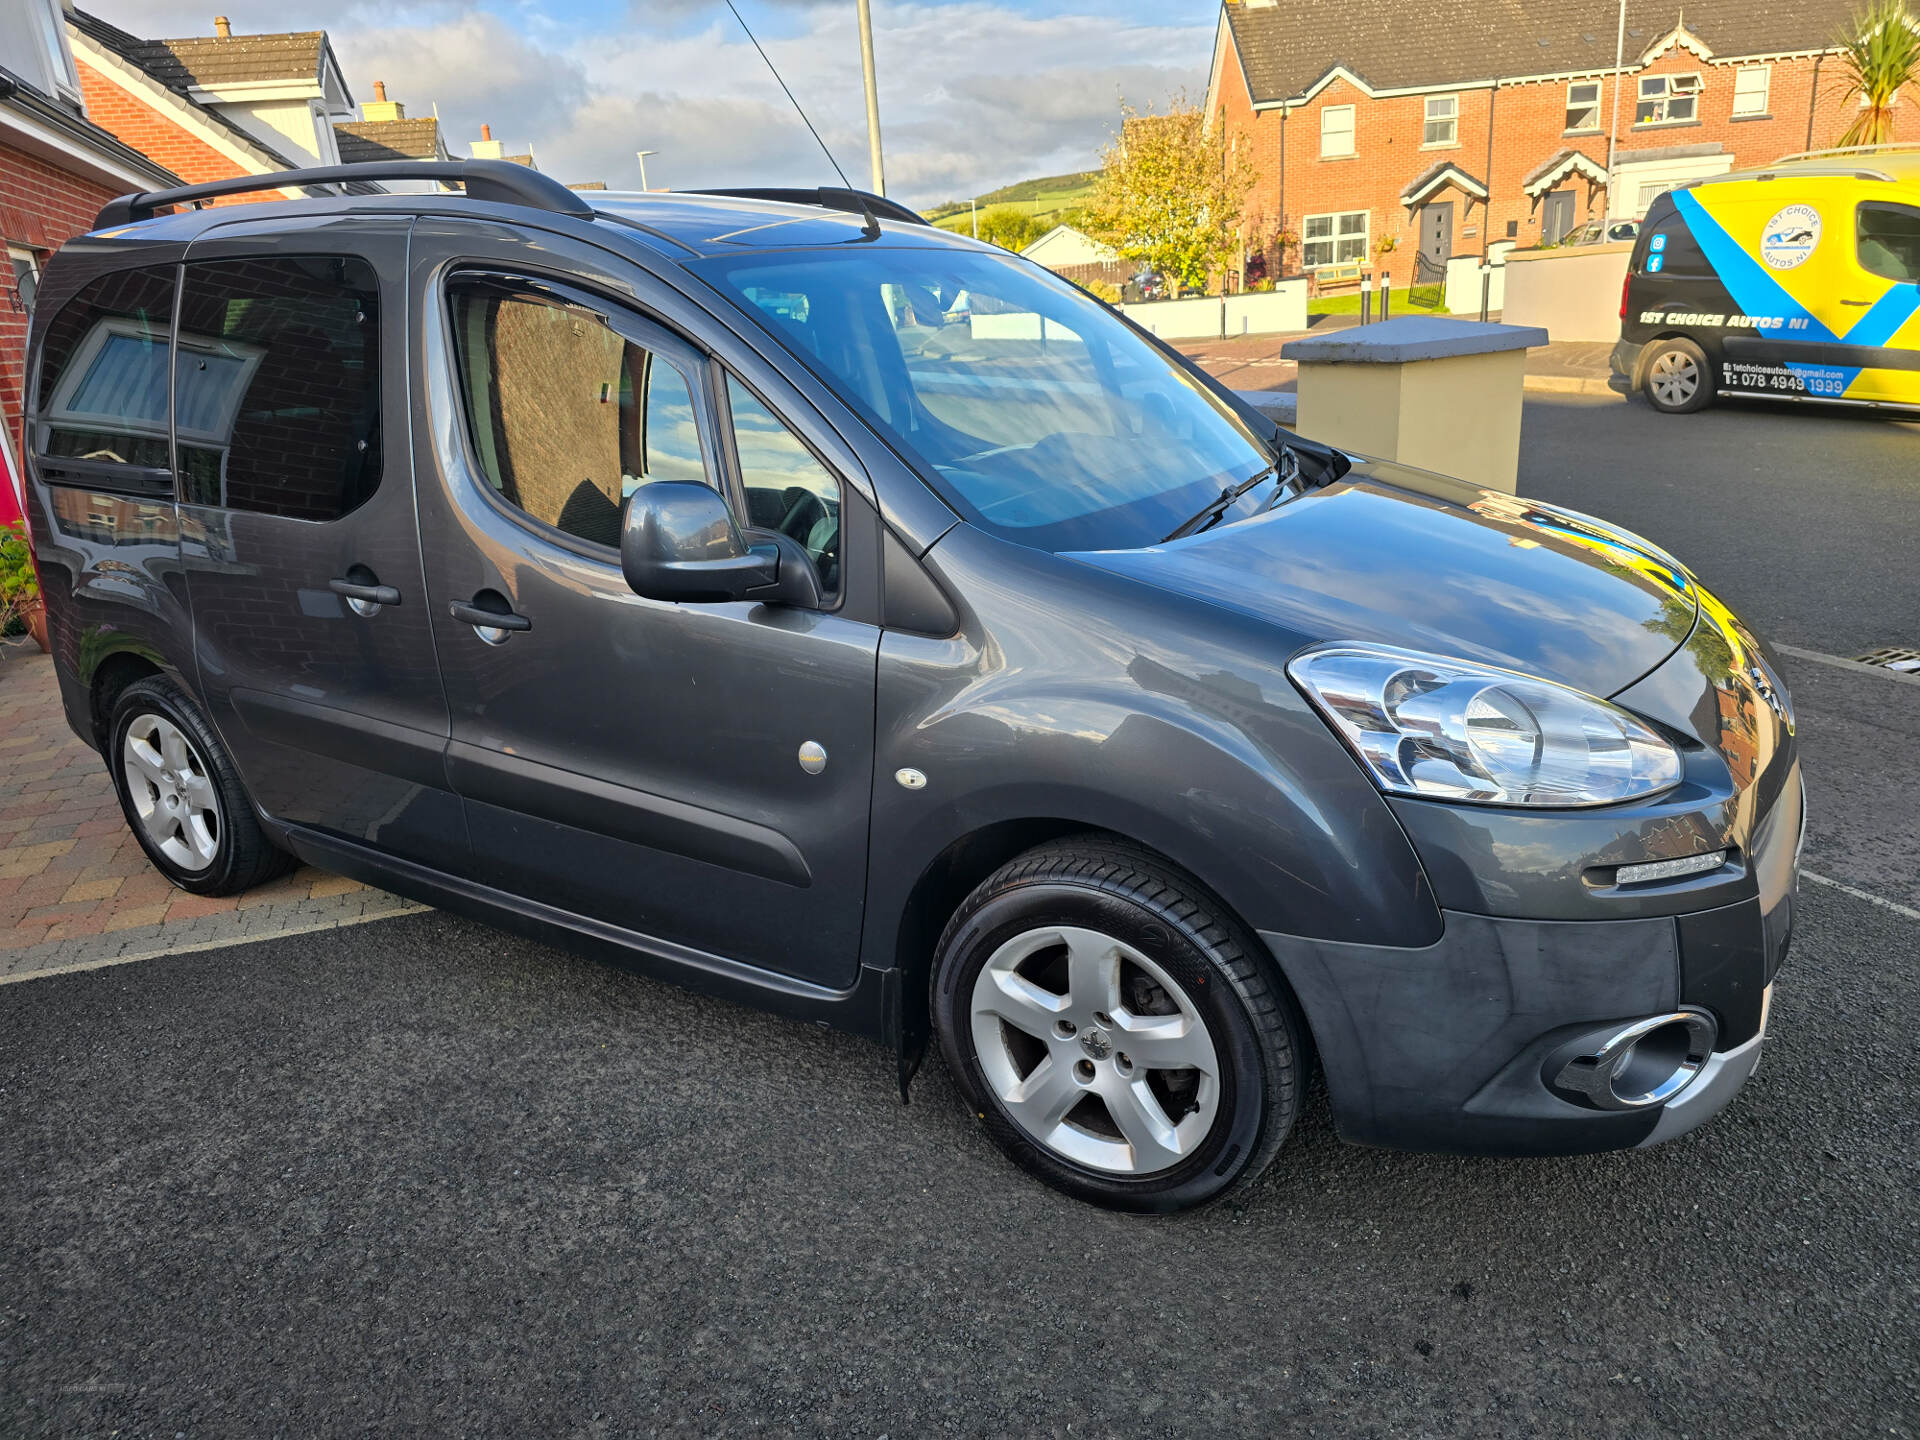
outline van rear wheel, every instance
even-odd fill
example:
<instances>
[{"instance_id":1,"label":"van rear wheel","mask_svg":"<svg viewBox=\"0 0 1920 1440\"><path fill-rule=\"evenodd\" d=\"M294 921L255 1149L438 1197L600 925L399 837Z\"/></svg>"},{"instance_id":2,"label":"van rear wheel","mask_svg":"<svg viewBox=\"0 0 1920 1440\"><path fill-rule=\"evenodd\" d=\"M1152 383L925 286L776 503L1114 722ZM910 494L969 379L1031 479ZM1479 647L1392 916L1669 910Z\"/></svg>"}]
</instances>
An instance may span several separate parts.
<instances>
[{"instance_id":1,"label":"van rear wheel","mask_svg":"<svg viewBox=\"0 0 1920 1440\"><path fill-rule=\"evenodd\" d=\"M237 894L293 868L293 858L274 847L260 828L240 779L215 732L190 699L168 679L156 675L131 684L117 697L110 720L108 765L128 823L151 862L173 885L195 894L214 896Z\"/></svg>"},{"instance_id":2,"label":"van rear wheel","mask_svg":"<svg viewBox=\"0 0 1920 1440\"><path fill-rule=\"evenodd\" d=\"M1687 339L1677 337L1654 342L1645 364L1643 390L1650 404L1663 413L1689 413L1701 409L1713 399L1714 387L1707 357L1698 345Z\"/></svg>"}]
</instances>

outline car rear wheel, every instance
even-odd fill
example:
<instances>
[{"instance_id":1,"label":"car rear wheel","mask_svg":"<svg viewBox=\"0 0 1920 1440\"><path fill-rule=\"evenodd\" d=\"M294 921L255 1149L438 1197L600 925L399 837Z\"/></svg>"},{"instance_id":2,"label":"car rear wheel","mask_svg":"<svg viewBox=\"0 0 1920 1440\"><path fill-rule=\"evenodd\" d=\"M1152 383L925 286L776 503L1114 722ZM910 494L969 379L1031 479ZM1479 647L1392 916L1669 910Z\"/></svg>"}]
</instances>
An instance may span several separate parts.
<instances>
[{"instance_id":1,"label":"car rear wheel","mask_svg":"<svg viewBox=\"0 0 1920 1440\"><path fill-rule=\"evenodd\" d=\"M1707 405L1713 398L1714 388L1707 358L1699 346L1683 337L1656 341L1646 363L1642 388L1650 404L1663 413L1690 413Z\"/></svg>"},{"instance_id":2,"label":"car rear wheel","mask_svg":"<svg viewBox=\"0 0 1920 1440\"><path fill-rule=\"evenodd\" d=\"M1045 845L1007 864L979 886L950 921L935 960L933 1018L946 1061L991 1137L1017 1164L1069 1195L1114 1209L1163 1213L1207 1203L1261 1172L1285 1140L1297 1114L1305 1048L1298 1013L1278 978L1256 960L1256 944L1204 888L1143 850L1101 837L1086 837Z\"/></svg>"},{"instance_id":3,"label":"car rear wheel","mask_svg":"<svg viewBox=\"0 0 1920 1440\"><path fill-rule=\"evenodd\" d=\"M262 831L231 762L210 725L176 685L156 675L128 686L116 699L110 723L108 763L128 823L154 866L177 887L203 896L236 894L292 868L293 859L274 847Z\"/></svg>"}]
</instances>

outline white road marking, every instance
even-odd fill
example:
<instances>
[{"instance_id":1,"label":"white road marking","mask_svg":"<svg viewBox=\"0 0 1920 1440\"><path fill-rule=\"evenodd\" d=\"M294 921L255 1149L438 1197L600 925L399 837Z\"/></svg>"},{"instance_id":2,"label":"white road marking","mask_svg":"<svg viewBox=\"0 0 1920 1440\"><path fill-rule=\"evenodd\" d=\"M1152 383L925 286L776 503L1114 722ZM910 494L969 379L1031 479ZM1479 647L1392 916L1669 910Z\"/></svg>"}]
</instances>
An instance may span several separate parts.
<instances>
[{"instance_id":1,"label":"white road marking","mask_svg":"<svg viewBox=\"0 0 1920 1440\"><path fill-rule=\"evenodd\" d=\"M59 975L78 973L177 955L193 954L235 946L292 937L358 925L400 916L424 913L434 908L423 904L409 903L402 906L361 915L292 925L281 929L221 937L196 944L156 946L143 950L61 966L31 970L16 974L0 976L0 986Z\"/></svg>"},{"instance_id":2,"label":"white road marking","mask_svg":"<svg viewBox=\"0 0 1920 1440\"><path fill-rule=\"evenodd\" d=\"M1840 881L1803 869L1799 873L1802 878L1836 890L1853 897L1870 903L1912 920L1920 921L1920 910L1876 895Z\"/></svg>"}]
</instances>

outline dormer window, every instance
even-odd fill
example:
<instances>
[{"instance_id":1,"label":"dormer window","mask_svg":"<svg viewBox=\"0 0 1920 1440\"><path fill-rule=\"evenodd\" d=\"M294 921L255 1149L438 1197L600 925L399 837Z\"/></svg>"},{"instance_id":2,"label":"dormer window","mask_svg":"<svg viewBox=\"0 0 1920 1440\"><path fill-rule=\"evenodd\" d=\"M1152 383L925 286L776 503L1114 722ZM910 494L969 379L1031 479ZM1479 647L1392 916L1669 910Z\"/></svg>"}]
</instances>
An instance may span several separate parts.
<instances>
[{"instance_id":1,"label":"dormer window","mask_svg":"<svg viewBox=\"0 0 1920 1440\"><path fill-rule=\"evenodd\" d=\"M26 0L35 13L35 21L41 33L46 78L49 90L77 104L82 103L79 82L66 35L64 12L60 0Z\"/></svg>"}]
</instances>

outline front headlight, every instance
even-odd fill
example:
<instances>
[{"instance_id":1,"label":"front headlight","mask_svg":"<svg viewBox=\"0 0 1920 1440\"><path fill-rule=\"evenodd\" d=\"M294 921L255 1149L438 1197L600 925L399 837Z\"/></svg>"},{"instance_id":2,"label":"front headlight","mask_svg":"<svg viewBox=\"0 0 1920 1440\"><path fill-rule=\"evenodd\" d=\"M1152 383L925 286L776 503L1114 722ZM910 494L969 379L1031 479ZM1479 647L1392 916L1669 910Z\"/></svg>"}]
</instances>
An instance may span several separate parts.
<instances>
[{"instance_id":1,"label":"front headlight","mask_svg":"<svg viewBox=\"0 0 1920 1440\"><path fill-rule=\"evenodd\" d=\"M1680 756L1664 738L1620 707L1553 682L1454 660L1358 644L1309 652L1293 659L1287 672L1386 791L1430 799L1498 805L1553 807L1597 806L1654 794L1680 781Z\"/></svg>"}]
</instances>

